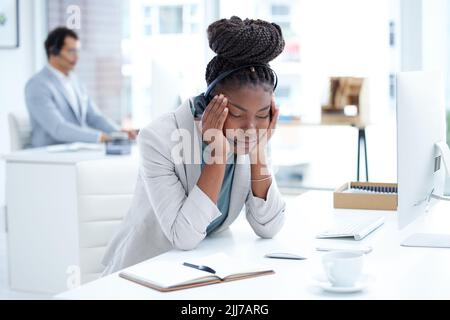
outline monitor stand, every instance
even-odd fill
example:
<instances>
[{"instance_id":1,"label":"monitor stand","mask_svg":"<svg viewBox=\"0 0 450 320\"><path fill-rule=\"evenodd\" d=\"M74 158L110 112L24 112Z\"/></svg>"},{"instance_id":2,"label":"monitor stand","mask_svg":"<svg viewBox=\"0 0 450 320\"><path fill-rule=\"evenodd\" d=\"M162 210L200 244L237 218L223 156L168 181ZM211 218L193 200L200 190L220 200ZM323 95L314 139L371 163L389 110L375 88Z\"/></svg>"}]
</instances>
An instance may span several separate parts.
<instances>
[{"instance_id":1,"label":"monitor stand","mask_svg":"<svg viewBox=\"0 0 450 320\"><path fill-rule=\"evenodd\" d=\"M412 247L420 247L443 248L450 248L450 234L443 234L421 233L417 233L411 235L401 243L401 246ZM448 176L450 176L450 151L446 142L441 141L435 145L439 150ZM432 193L429 198L434 198L440 200L450 201L450 197L436 195Z\"/></svg>"},{"instance_id":2,"label":"monitor stand","mask_svg":"<svg viewBox=\"0 0 450 320\"><path fill-rule=\"evenodd\" d=\"M413 234L406 239L401 243L401 246L410 247L420 247L443 248L450 248L450 234L442 234L420 233L416 233L418 234Z\"/></svg>"}]
</instances>

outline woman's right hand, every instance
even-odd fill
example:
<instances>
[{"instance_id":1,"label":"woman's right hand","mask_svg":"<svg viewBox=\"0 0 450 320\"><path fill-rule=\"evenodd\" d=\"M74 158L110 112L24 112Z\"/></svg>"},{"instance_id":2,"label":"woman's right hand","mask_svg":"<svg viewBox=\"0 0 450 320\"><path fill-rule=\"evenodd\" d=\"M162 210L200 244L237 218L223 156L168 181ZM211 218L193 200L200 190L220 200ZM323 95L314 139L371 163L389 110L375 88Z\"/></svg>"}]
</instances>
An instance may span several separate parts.
<instances>
[{"instance_id":1,"label":"woman's right hand","mask_svg":"<svg viewBox=\"0 0 450 320\"><path fill-rule=\"evenodd\" d=\"M228 107L227 109L228 100L224 95L220 94L215 96L208 105L202 117L202 138L205 143L207 143L211 150L211 157L217 158L215 162L222 160L226 160L227 155L232 148L223 133L223 127L228 114Z\"/></svg>"}]
</instances>

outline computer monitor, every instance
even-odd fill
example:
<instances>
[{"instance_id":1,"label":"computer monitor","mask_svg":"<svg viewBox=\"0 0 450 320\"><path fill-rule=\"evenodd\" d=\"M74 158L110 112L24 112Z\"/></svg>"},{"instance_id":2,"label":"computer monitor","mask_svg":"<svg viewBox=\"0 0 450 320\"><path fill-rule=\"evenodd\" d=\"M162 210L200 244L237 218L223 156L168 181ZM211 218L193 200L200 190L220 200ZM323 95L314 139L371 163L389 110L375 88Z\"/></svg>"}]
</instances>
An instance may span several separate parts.
<instances>
[{"instance_id":1,"label":"computer monitor","mask_svg":"<svg viewBox=\"0 0 450 320\"><path fill-rule=\"evenodd\" d=\"M443 197L445 186L446 171L442 161L442 153L437 144L446 145L445 91L442 77L439 73L429 72L405 72L397 75L397 165L398 187L398 228L403 228L430 209L436 201L435 197ZM420 240L429 244L428 246L433 246L432 240L430 244L430 237L421 234L421 239L415 238L416 242Z\"/></svg>"}]
</instances>

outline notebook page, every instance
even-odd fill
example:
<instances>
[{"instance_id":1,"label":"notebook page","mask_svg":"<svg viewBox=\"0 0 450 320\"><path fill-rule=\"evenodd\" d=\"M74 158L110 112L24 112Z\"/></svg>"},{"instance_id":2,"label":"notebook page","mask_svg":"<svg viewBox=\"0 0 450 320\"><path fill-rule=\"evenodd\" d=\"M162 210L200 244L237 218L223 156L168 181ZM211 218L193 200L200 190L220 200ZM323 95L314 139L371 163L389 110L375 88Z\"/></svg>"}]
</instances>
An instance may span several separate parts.
<instances>
[{"instance_id":1,"label":"notebook page","mask_svg":"<svg viewBox=\"0 0 450 320\"><path fill-rule=\"evenodd\" d=\"M181 284L199 278L209 277L213 275L204 271L188 267L182 265L183 261L150 261L147 263L142 263L132 267L125 269L122 273L138 278L144 281L149 282L158 286L165 288Z\"/></svg>"},{"instance_id":2,"label":"notebook page","mask_svg":"<svg viewBox=\"0 0 450 320\"><path fill-rule=\"evenodd\" d=\"M269 269L256 265L258 264L252 264L245 262L240 261L242 260L237 260L229 256L222 252L215 254L199 258L192 259L192 261L187 261L199 265L204 265L214 269L219 277L223 278L232 274L263 271Z\"/></svg>"}]
</instances>

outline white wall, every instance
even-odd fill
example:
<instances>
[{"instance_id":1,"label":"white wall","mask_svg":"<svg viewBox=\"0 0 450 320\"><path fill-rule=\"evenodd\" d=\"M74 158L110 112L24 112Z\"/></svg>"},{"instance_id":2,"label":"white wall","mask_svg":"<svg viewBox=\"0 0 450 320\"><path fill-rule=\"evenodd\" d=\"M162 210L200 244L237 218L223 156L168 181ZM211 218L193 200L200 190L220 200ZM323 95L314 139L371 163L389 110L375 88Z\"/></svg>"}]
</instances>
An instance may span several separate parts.
<instances>
[{"instance_id":1,"label":"white wall","mask_svg":"<svg viewBox=\"0 0 450 320\"><path fill-rule=\"evenodd\" d=\"M0 154L4 154L9 152L9 138L7 120L7 114L10 112L26 112L24 97L24 86L27 81L43 63L43 40L42 35L45 31L45 0L38 0L36 1L20 1L20 12L19 16L20 22L20 47L15 49L0 49ZM2 208L5 202L5 182L4 161L0 161L0 208Z\"/></svg>"},{"instance_id":2,"label":"white wall","mask_svg":"<svg viewBox=\"0 0 450 320\"><path fill-rule=\"evenodd\" d=\"M450 14L450 6L447 0L402 0L402 71L428 70L432 71L439 70L443 72L447 71L449 52L449 34L448 30Z\"/></svg>"},{"instance_id":3,"label":"white wall","mask_svg":"<svg viewBox=\"0 0 450 320\"><path fill-rule=\"evenodd\" d=\"M449 42L448 36L449 2L448 0L428 0L423 2L422 6L423 14L422 19L423 37L422 41L423 45L423 64L422 66L424 70L438 70L444 72L447 70L449 56L449 52L448 48Z\"/></svg>"},{"instance_id":4,"label":"white wall","mask_svg":"<svg viewBox=\"0 0 450 320\"><path fill-rule=\"evenodd\" d=\"M423 37L422 22L422 0L401 0L401 40L402 62L401 71L410 71L421 70L422 66L422 41Z\"/></svg>"}]
</instances>

